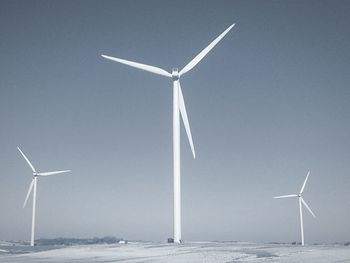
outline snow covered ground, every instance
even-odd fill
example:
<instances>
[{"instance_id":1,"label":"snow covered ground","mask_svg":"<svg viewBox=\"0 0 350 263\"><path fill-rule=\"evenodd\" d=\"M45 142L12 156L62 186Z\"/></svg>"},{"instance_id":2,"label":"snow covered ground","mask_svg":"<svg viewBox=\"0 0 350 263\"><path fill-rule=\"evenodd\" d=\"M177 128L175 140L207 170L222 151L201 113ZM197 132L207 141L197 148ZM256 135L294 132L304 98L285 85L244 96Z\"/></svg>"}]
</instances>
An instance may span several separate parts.
<instances>
[{"instance_id":1,"label":"snow covered ground","mask_svg":"<svg viewBox=\"0 0 350 263\"><path fill-rule=\"evenodd\" d=\"M304 246L306 247L287 245L255 244L231 242L192 242L179 245L172 244L152 243L143 242L135 243L132 242L127 244L99 245L88 245L64 247L59 248L55 247L38 247L32 248L25 246L0 246L0 262L12 263L13 262L28 262L66 263L71 262L82 263L99 262L97 263L128 262L167 262L171 263L184 262L189 262L193 263L200 262L213 262L217 263L222 262L228 263L239 262L315 262L319 263L342 262L350 262L350 246L330 245Z\"/></svg>"}]
</instances>

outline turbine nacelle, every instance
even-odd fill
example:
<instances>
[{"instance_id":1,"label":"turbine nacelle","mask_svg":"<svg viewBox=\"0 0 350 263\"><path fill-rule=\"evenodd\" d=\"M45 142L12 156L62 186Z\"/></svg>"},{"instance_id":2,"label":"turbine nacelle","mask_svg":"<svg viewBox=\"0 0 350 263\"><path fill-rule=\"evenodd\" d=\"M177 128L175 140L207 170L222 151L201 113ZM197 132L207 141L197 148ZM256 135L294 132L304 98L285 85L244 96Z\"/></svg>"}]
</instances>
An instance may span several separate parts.
<instances>
[{"instance_id":1,"label":"turbine nacelle","mask_svg":"<svg viewBox=\"0 0 350 263\"><path fill-rule=\"evenodd\" d=\"M180 76L179 71L178 73L178 68L173 68L172 71L172 77L173 81L175 81L179 80Z\"/></svg>"},{"instance_id":2,"label":"turbine nacelle","mask_svg":"<svg viewBox=\"0 0 350 263\"><path fill-rule=\"evenodd\" d=\"M32 170L33 178L28 190L23 207L25 207L26 204L30 194L32 191L34 184L36 184L36 178L39 176L46 176L53 175L70 172L72 170L65 170L46 172L37 172L33 165L28 158L18 146L17 148L18 150L21 154L25 160Z\"/></svg>"}]
</instances>

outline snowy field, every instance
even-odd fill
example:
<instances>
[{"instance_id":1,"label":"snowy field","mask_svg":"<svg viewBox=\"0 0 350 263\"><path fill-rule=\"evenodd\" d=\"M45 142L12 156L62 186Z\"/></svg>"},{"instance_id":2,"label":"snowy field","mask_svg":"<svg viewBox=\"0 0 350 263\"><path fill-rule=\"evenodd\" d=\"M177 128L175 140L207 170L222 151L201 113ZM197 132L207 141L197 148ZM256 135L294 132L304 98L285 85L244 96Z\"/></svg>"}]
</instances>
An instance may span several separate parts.
<instances>
[{"instance_id":1,"label":"snowy field","mask_svg":"<svg viewBox=\"0 0 350 263\"><path fill-rule=\"evenodd\" d=\"M222 262L313 262L321 263L339 262L350 262L350 246L328 245L307 246L303 247L288 245L254 244L230 242L192 242L179 245L156 243L132 243L126 244L100 245L88 245L64 247L38 247L32 248L25 246L14 246L4 244L0 246L0 262L4 262L8 263L15 262L34 262L80 263L104 262L106 263L119 262L213 262L217 263Z\"/></svg>"}]
</instances>

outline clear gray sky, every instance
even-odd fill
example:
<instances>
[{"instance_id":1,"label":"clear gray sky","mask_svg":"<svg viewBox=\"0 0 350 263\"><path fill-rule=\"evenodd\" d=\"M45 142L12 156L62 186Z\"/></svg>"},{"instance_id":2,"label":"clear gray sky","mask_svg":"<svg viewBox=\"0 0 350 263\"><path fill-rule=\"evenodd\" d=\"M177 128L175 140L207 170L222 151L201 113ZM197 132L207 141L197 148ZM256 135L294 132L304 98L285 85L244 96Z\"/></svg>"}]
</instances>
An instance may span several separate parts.
<instances>
[{"instance_id":1,"label":"clear gray sky","mask_svg":"<svg viewBox=\"0 0 350 263\"><path fill-rule=\"evenodd\" d=\"M182 188L183 240L233 240L262 242L300 240L298 206L297 200L274 200L271 196L298 192L309 168L311 173L304 197L316 214L315 220L305 211L305 242L329 242L350 240L350 198L350 102L349 75L350 55L350 1L0 1L0 164L0 239L30 239L31 203L23 210L22 206L31 178L31 171L16 149L18 144L39 170L73 169L71 174L40 178L38 184L37 237L75 236L80 237L114 235L130 239L163 241L172 235L173 188L172 177L172 89L170 80L102 59L100 53L158 66L170 71L172 67L182 67L233 22L236 26L195 69L182 78L182 86L198 158L192 159L185 132L182 127Z\"/></svg>"}]
</instances>

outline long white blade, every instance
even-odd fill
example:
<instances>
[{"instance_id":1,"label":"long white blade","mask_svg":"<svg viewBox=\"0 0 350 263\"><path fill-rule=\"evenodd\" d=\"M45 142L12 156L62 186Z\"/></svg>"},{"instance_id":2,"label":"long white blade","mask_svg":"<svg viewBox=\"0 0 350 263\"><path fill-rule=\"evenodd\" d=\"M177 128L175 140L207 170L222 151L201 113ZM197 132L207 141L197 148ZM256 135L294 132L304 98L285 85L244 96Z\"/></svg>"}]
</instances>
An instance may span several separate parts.
<instances>
[{"instance_id":1,"label":"long white blade","mask_svg":"<svg viewBox=\"0 0 350 263\"><path fill-rule=\"evenodd\" d=\"M33 172L37 172L36 171L34 167L27 157L26 156L18 146L17 148L28 164L31 168Z\"/></svg>"},{"instance_id":2,"label":"long white blade","mask_svg":"<svg viewBox=\"0 0 350 263\"><path fill-rule=\"evenodd\" d=\"M192 152L194 159L196 156L192 138L191 131L188 118L184 100L180 83L178 80L177 82L179 90L179 107L182 118L187 135Z\"/></svg>"},{"instance_id":3,"label":"long white blade","mask_svg":"<svg viewBox=\"0 0 350 263\"><path fill-rule=\"evenodd\" d=\"M285 198L296 197L299 195L293 194L289 195L285 195L273 197L273 198L278 199Z\"/></svg>"},{"instance_id":4,"label":"long white blade","mask_svg":"<svg viewBox=\"0 0 350 263\"><path fill-rule=\"evenodd\" d=\"M236 25L234 24L233 24L222 33L212 42L204 49L191 61L178 73L181 75L182 75L189 71L201 61L209 52L212 48L214 48L219 41Z\"/></svg>"},{"instance_id":5,"label":"long white blade","mask_svg":"<svg viewBox=\"0 0 350 263\"><path fill-rule=\"evenodd\" d=\"M37 173L37 175L44 176L46 176L58 174L70 172L72 170L63 170L61 171L57 171L47 172L43 172Z\"/></svg>"},{"instance_id":6,"label":"long white blade","mask_svg":"<svg viewBox=\"0 0 350 263\"><path fill-rule=\"evenodd\" d=\"M129 66L133 67L150 72L171 78L172 76L170 73L160 68L148 65L130 61L122 59L109 56L105 55L100 55L103 57L107 59L121 63Z\"/></svg>"},{"instance_id":7,"label":"long white blade","mask_svg":"<svg viewBox=\"0 0 350 263\"><path fill-rule=\"evenodd\" d=\"M302 197L301 200L305 207L307 208L314 218L316 218L315 214L313 213L311 209L304 200Z\"/></svg>"},{"instance_id":8,"label":"long white blade","mask_svg":"<svg viewBox=\"0 0 350 263\"><path fill-rule=\"evenodd\" d=\"M300 193L303 193L306 183L310 174L310 171L308 171L307 175L304 182L300 191Z\"/></svg>"},{"instance_id":9,"label":"long white blade","mask_svg":"<svg viewBox=\"0 0 350 263\"><path fill-rule=\"evenodd\" d=\"M33 188L34 183L34 179L33 179L29 187L25 200L23 205L23 209L25 207L31 192Z\"/></svg>"}]
</instances>

